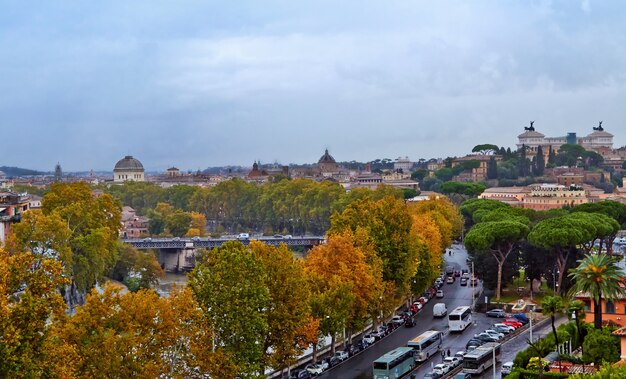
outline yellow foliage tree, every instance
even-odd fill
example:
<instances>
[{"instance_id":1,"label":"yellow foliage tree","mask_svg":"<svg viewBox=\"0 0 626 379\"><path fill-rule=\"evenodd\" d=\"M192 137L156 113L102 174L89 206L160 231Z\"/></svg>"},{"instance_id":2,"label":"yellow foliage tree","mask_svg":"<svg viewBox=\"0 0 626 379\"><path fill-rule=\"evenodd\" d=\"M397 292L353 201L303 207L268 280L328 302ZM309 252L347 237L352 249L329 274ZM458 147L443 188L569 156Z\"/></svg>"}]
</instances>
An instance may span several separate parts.
<instances>
[{"instance_id":1,"label":"yellow foliage tree","mask_svg":"<svg viewBox=\"0 0 626 379\"><path fill-rule=\"evenodd\" d=\"M296 362L297 357L312 343L316 341L317 332L316 327L317 323L312 319L309 305L310 291L306 276L304 272L303 262L295 257L284 243L277 247L267 245L258 241L251 241L250 248L258 257L265 270L265 285L269 291L270 304L265 312L268 327L268 331L264 336L263 345L262 370L269 366L275 369L281 370Z\"/></svg>"},{"instance_id":2,"label":"yellow foliage tree","mask_svg":"<svg viewBox=\"0 0 626 379\"><path fill-rule=\"evenodd\" d=\"M48 336L47 322L63 315L64 303L57 289L68 282L64 277L62 264L55 259L43 258L28 252L19 252L11 254L0 248L0 378L30 378L50 376L57 376L55 371L46 365L47 356L52 353L45 346Z\"/></svg>"},{"instance_id":3,"label":"yellow foliage tree","mask_svg":"<svg viewBox=\"0 0 626 379\"><path fill-rule=\"evenodd\" d=\"M318 314L317 316L323 318L327 316L338 319L334 325L328 325L327 329L334 341L335 334L339 329L346 327L350 330L357 330L361 328L369 317L374 306L383 292L382 267L380 260L371 250L365 252L363 247L355 246L353 234L349 230L342 233L329 235L326 244L317 246L310 251L305 262L306 272L313 282L313 286L321 297L326 293L331 293L341 288L348 289L349 293L347 308L339 311L347 311L344 319L340 319L344 314ZM332 283L338 284L334 289L331 285ZM331 308L328 312L336 312ZM368 259L372 261L372 264L368 263ZM326 321L322 319L322 325Z\"/></svg>"},{"instance_id":4,"label":"yellow foliage tree","mask_svg":"<svg viewBox=\"0 0 626 379\"><path fill-rule=\"evenodd\" d=\"M202 377L206 374L216 377L232 378L232 359L221 351L213 352L212 334L206 323L202 312L188 289L173 292L169 298L161 298L154 291L144 290L134 293L121 294L119 287L107 285L102 294L92 290L84 305L78 308L74 316L68 317L53 325L49 345L51 351L62 351L65 355L52 357L49 362L50 367L63 367L67 377L111 378L153 378L165 376L183 378Z\"/></svg>"}]
</instances>

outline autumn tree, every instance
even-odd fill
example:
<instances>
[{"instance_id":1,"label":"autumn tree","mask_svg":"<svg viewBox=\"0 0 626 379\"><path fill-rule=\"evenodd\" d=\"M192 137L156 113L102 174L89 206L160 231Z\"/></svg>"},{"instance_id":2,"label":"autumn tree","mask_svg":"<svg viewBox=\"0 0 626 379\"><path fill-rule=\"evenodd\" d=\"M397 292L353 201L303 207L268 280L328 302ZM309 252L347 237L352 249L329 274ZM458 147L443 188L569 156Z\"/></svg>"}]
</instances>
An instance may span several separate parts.
<instances>
[{"instance_id":1,"label":"autumn tree","mask_svg":"<svg viewBox=\"0 0 626 379\"><path fill-rule=\"evenodd\" d=\"M120 204L107 194L96 197L92 194L90 187L84 183L58 183L52 184L51 189L42 199L42 211L45 218L33 219L34 224L58 223L59 218L66 224L67 230L57 233L65 233L69 230L68 238L62 243L69 245L69 250L64 246L57 252L72 283L63 289L66 301L71 310L77 303L82 303L87 290L93 287L114 265L117 259L117 247L121 222ZM30 228L19 229L15 240L26 241L26 235L32 231ZM49 242L50 236L39 235L44 241L29 242L30 246L34 243L44 246Z\"/></svg>"},{"instance_id":2,"label":"autumn tree","mask_svg":"<svg viewBox=\"0 0 626 379\"><path fill-rule=\"evenodd\" d=\"M191 226L192 219L192 215L190 213L180 210L175 210L165 218L165 227L167 232L173 236L178 237L183 236L187 233Z\"/></svg>"},{"instance_id":3,"label":"autumn tree","mask_svg":"<svg viewBox=\"0 0 626 379\"><path fill-rule=\"evenodd\" d=\"M227 354L232 355L237 366L236 374L242 377L250 377L259 372L263 355L264 337L268 331L267 317L261 312L270 306L270 295L266 284L266 275L261 260L255 253L239 242L231 241L219 247L208 251L197 259L196 267L189 275L189 285L205 313L208 324L214 332L215 344L222 347Z\"/></svg>"},{"instance_id":4,"label":"autumn tree","mask_svg":"<svg viewBox=\"0 0 626 379\"><path fill-rule=\"evenodd\" d=\"M202 236L206 236L206 217L201 213L191 211L190 215L191 217L191 224L189 229L185 235L189 237Z\"/></svg>"},{"instance_id":5,"label":"autumn tree","mask_svg":"<svg viewBox=\"0 0 626 379\"><path fill-rule=\"evenodd\" d=\"M119 257L111 274L112 279L122 281L131 291L135 292L142 288L146 289L158 284L159 278L163 276L164 272L159 263L154 252L150 250L146 251L139 251L131 245L119 243L118 247L119 251Z\"/></svg>"},{"instance_id":6,"label":"autumn tree","mask_svg":"<svg viewBox=\"0 0 626 379\"><path fill-rule=\"evenodd\" d=\"M38 256L29 252L16 252L11 254L0 248L0 378L32 378L58 374L46 365L47 357L50 352L45 345L49 335L47 326L48 322L62 316L64 311L64 302L57 289L67 283L61 262L56 259Z\"/></svg>"},{"instance_id":7,"label":"autumn tree","mask_svg":"<svg viewBox=\"0 0 626 379\"><path fill-rule=\"evenodd\" d=\"M48 346L51 351L64 351L64 355L52 356L48 363L52 367L64 370L67 377L108 378L112 377L127 378L184 377L191 378L201 378L210 375L214 377L234 378L236 370L234 357L218 346L213 345L211 329L198 305L194 300L189 289L175 290L167 297L160 297L154 291L144 290L134 293L122 294L119 287L107 285L102 293L92 291L83 306L78 307L74 315L63 319L52 325Z\"/></svg>"},{"instance_id":8,"label":"autumn tree","mask_svg":"<svg viewBox=\"0 0 626 379\"><path fill-rule=\"evenodd\" d=\"M335 295L335 291L344 290L346 295L343 300L347 302L346 306L345 321L336 316L337 310L330 308L325 309L330 313L318 315L323 327L326 316L337 320L336 325L329 325L329 331L333 339L344 327L351 331L361 330L371 316L372 306L378 297L382 295L383 288L381 262L373 251L357 245L351 232L345 230L342 234L330 234L326 244L314 247L307 256L305 266L307 274L311 279L313 287L318 297L332 298L329 293ZM335 288L330 284L337 284Z\"/></svg>"},{"instance_id":9,"label":"autumn tree","mask_svg":"<svg viewBox=\"0 0 626 379\"><path fill-rule=\"evenodd\" d=\"M340 234L347 230L356 233L358 228L364 230L374 243L374 251L381 258L383 281L393 281L400 293L407 293L410 279L414 274L416 267L417 247L416 240L410 236L411 228L411 220L403 200L388 196L380 200L375 201L367 197L354 201L341 214L336 213L332 216L330 234Z\"/></svg>"},{"instance_id":10,"label":"autumn tree","mask_svg":"<svg viewBox=\"0 0 626 379\"><path fill-rule=\"evenodd\" d=\"M428 214L435 223L441 236L441 243L444 248L451 245L453 240L461 236L463 228L463 218L457 206L444 196L439 195L432 196L426 201L415 202L408 205L408 210L410 214Z\"/></svg>"},{"instance_id":11,"label":"autumn tree","mask_svg":"<svg viewBox=\"0 0 626 379\"><path fill-rule=\"evenodd\" d=\"M267 322L268 331L263 337L263 356L261 360L261 373L267 367L281 370L295 363L298 357L312 343L317 341L319 321L312 317L310 309L310 289L302 261L296 258L286 245L282 244L278 247L270 246L257 241L251 241L250 250L259 258L265 273L265 283L269 296L269 306L263 312Z\"/></svg>"}]
</instances>

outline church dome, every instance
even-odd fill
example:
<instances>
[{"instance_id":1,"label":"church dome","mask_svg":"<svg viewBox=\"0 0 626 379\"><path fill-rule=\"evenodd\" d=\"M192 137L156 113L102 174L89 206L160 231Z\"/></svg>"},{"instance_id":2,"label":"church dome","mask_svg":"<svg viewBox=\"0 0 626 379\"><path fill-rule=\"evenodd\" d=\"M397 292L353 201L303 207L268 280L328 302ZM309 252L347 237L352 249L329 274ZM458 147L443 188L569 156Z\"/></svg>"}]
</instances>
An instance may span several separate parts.
<instances>
[{"instance_id":1,"label":"church dome","mask_svg":"<svg viewBox=\"0 0 626 379\"><path fill-rule=\"evenodd\" d=\"M318 163L336 163L335 159L329 154L328 149L327 150L326 148L325 153L319 160Z\"/></svg>"},{"instance_id":2,"label":"church dome","mask_svg":"<svg viewBox=\"0 0 626 379\"><path fill-rule=\"evenodd\" d=\"M118 161L115 166L114 171L139 171L143 172L144 168L141 162L129 155Z\"/></svg>"}]
</instances>

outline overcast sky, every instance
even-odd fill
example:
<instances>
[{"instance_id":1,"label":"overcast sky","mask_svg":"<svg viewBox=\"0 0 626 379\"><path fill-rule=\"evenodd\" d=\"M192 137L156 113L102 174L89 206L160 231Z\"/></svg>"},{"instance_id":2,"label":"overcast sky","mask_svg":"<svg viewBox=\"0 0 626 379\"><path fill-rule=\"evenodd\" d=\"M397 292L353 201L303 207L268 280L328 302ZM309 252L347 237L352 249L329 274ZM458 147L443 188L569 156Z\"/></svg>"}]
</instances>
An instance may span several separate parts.
<instances>
[{"instance_id":1,"label":"overcast sky","mask_svg":"<svg viewBox=\"0 0 626 379\"><path fill-rule=\"evenodd\" d=\"M325 147L339 161L405 157L412 159L465 155L475 144L488 143L513 147L524 127L533 119L537 130L551 137L573 132L586 136L601 119L605 130L614 134L615 148L626 143L626 1L333 1L192 1L0 1L0 164L52 171L58 161L65 171L110 170L123 155L132 154L151 170L173 166L193 170L222 165L251 165L255 159L265 163L313 163L323 154Z\"/></svg>"}]
</instances>

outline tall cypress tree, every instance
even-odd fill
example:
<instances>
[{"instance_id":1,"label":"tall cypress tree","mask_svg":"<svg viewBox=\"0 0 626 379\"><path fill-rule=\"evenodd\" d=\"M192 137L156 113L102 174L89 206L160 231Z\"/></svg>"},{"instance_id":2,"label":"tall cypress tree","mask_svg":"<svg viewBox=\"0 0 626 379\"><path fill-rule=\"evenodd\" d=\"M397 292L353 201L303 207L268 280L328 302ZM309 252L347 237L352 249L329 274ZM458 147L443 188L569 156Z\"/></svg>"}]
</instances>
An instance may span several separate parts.
<instances>
[{"instance_id":1,"label":"tall cypress tree","mask_svg":"<svg viewBox=\"0 0 626 379\"><path fill-rule=\"evenodd\" d=\"M526 146L522 145L519 151L518 166L518 175L521 177L525 177L529 175L529 169L530 165L528 160L526 156Z\"/></svg>"},{"instance_id":2,"label":"tall cypress tree","mask_svg":"<svg viewBox=\"0 0 626 379\"><path fill-rule=\"evenodd\" d=\"M535 175L537 176L541 176L544 174L545 166L545 159L543 153L542 147L538 146L536 159L535 162Z\"/></svg>"},{"instance_id":3,"label":"tall cypress tree","mask_svg":"<svg viewBox=\"0 0 626 379\"><path fill-rule=\"evenodd\" d=\"M497 163L494 156L491 156L487 166L487 179L497 179L498 175L497 168Z\"/></svg>"}]
</instances>

